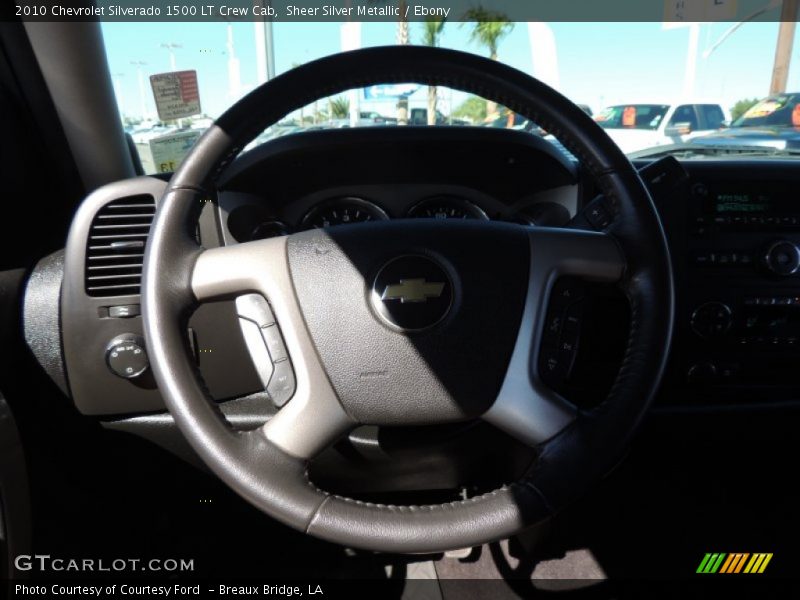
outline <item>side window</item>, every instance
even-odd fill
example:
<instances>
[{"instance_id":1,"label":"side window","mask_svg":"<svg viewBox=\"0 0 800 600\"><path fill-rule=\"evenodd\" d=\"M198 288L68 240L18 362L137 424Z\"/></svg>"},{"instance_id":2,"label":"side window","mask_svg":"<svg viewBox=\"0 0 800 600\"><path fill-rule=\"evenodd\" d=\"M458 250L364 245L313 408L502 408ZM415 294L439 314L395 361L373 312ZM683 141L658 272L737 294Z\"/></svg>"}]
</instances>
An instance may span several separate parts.
<instances>
[{"instance_id":1,"label":"side window","mask_svg":"<svg viewBox=\"0 0 800 600\"><path fill-rule=\"evenodd\" d=\"M700 105L699 107L704 118L705 123L704 127L707 129L718 129L722 127L725 120L724 114L721 108L717 105Z\"/></svg>"},{"instance_id":2,"label":"side window","mask_svg":"<svg viewBox=\"0 0 800 600\"><path fill-rule=\"evenodd\" d=\"M698 121L693 105L682 105L677 107L669 123L670 126L674 126L680 124L688 123L693 131L694 130L698 129Z\"/></svg>"}]
</instances>

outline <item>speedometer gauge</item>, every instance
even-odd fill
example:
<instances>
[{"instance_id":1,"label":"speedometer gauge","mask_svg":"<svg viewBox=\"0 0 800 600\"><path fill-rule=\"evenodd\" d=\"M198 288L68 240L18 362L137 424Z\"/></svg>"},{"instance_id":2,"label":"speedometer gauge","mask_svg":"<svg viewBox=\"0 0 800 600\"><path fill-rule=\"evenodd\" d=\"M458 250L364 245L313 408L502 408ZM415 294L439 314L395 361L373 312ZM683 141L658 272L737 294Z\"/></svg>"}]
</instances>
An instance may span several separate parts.
<instances>
[{"instance_id":1,"label":"speedometer gauge","mask_svg":"<svg viewBox=\"0 0 800 600\"><path fill-rule=\"evenodd\" d=\"M367 200L356 197L341 197L320 204L311 209L302 219L302 226L307 229L318 228L325 228L337 225L388 219L389 218L385 211L375 204Z\"/></svg>"},{"instance_id":2,"label":"speedometer gauge","mask_svg":"<svg viewBox=\"0 0 800 600\"><path fill-rule=\"evenodd\" d=\"M410 218L458 219L479 219L488 220L486 213L479 207L473 203L465 199L455 196L449 196L443 195L428 198L411 207L406 215Z\"/></svg>"}]
</instances>

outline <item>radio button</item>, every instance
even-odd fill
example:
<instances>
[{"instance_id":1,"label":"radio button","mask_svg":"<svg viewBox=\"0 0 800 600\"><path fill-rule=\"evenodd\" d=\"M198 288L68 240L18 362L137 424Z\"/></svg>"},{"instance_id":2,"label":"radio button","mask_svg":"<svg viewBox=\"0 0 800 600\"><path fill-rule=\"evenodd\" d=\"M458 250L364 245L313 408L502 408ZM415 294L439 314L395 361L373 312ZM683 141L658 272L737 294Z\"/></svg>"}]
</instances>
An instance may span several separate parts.
<instances>
[{"instance_id":1,"label":"radio button","mask_svg":"<svg viewBox=\"0 0 800 600\"><path fill-rule=\"evenodd\" d=\"M732 313L730 308L722 302L712 301L701 305L695 309L692 314L690 323L693 331L699 336L706 339L719 336L724 334L730 329L732 321Z\"/></svg>"},{"instance_id":2,"label":"radio button","mask_svg":"<svg viewBox=\"0 0 800 600\"><path fill-rule=\"evenodd\" d=\"M712 264L713 254L706 252L699 252L694 255L693 261L695 265L700 266L707 266Z\"/></svg>"},{"instance_id":3,"label":"radio button","mask_svg":"<svg viewBox=\"0 0 800 600\"><path fill-rule=\"evenodd\" d=\"M713 261L715 264L725 266L731 264L734 260L735 255L732 255L728 253L715 253L713 256Z\"/></svg>"},{"instance_id":4,"label":"radio button","mask_svg":"<svg viewBox=\"0 0 800 600\"><path fill-rule=\"evenodd\" d=\"M709 191L706 185L699 182L692 185L690 189L692 196L699 199L704 199L708 197Z\"/></svg>"}]
</instances>

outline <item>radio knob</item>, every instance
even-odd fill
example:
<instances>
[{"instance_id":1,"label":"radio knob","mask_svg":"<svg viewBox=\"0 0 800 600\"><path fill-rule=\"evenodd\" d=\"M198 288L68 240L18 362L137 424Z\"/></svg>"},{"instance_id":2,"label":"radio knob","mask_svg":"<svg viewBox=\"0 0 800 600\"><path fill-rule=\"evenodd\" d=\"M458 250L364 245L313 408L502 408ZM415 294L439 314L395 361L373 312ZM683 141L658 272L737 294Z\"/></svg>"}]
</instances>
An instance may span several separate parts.
<instances>
[{"instance_id":1,"label":"radio knob","mask_svg":"<svg viewBox=\"0 0 800 600\"><path fill-rule=\"evenodd\" d=\"M691 195L695 198L699 200L705 200L709 195L709 191L706 185L699 182L692 185L690 189Z\"/></svg>"},{"instance_id":2,"label":"radio knob","mask_svg":"<svg viewBox=\"0 0 800 600\"><path fill-rule=\"evenodd\" d=\"M783 240L772 243L767 250L764 258L766 267L773 273L782 276L787 276L796 273L800 267L800 250L796 244L790 241Z\"/></svg>"},{"instance_id":3,"label":"radio knob","mask_svg":"<svg viewBox=\"0 0 800 600\"><path fill-rule=\"evenodd\" d=\"M693 364L688 370L687 375L687 380L692 383L702 383L709 382L716 378L717 374L717 368L715 364L711 362L702 362Z\"/></svg>"},{"instance_id":4,"label":"radio knob","mask_svg":"<svg viewBox=\"0 0 800 600\"><path fill-rule=\"evenodd\" d=\"M732 321L732 311L726 304L716 301L712 301L703 304L696 308L692 314L690 323L693 331L699 336L707 339L725 334L730 328Z\"/></svg>"}]
</instances>

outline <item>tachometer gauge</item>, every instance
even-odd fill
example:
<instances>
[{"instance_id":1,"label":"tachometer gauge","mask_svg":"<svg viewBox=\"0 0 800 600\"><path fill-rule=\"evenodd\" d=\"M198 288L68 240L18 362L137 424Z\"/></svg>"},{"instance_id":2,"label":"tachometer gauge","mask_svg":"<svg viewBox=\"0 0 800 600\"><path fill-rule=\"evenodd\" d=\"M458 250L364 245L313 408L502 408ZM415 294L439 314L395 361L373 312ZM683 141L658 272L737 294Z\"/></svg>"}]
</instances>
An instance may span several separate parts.
<instances>
[{"instance_id":1,"label":"tachometer gauge","mask_svg":"<svg viewBox=\"0 0 800 600\"><path fill-rule=\"evenodd\" d=\"M290 229L285 223L275 220L268 220L260 223L254 227L250 235L250 240L257 240L266 239L274 237L278 237L290 234Z\"/></svg>"},{"instance_id":2,"label":"tachometer gauge","mask_svg":"<svg viewBox=\"0 0 800 600\"><path fill-rule=\"evenodd\" d=\"M410 208L407 214L409 218L459 219L479 219L488 220L488 217L482 209L473 203L465 199L455 196L446 196L442 195L425 199Z\"/></svg>"},{"instance_id":3,"label":"tachometer gauge","mask_svg":"<svg viewBox=\"0 0 800 600\"><path fill-rule=\"evenodd\" d=\"M375 204L367 200L356 197L341 197L323 203L311 209L302 219L302 226L307 229L316 228L325 228L337 225L389 219L385 211Z\"/></svg>"}]
</instances>

